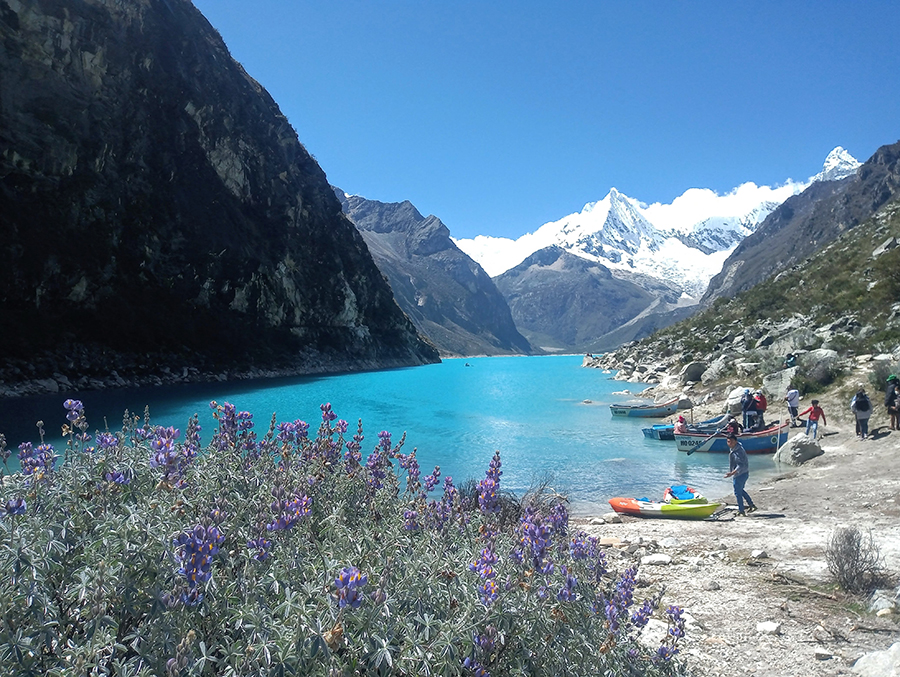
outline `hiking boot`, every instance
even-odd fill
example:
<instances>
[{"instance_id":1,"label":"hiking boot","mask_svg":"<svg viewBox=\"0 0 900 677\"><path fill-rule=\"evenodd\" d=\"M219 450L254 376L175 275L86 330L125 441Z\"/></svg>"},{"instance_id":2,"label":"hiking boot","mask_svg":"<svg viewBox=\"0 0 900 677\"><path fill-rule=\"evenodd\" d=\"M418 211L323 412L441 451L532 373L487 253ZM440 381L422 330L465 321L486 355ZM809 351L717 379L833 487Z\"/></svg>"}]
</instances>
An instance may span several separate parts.
<instances>
[{"instance_id":1,"label":"hiking boot","mask_svg":"<svg viewBox=\"0 0 900 677\"><path fill-rule=\"evenodd\" d=\"M757 507L754 505L752 505L748 507L746 511L748 513L752 513L757 511Z\"/></svg>"},{"instance_id":2,"label":"hiking boot","mask_svg":"<svg viewBox=\"0 0 900 677\"><path fill-rule=\"evenodd\" d=\"M736 516L741 517L746 517L746 513L743 511L738 511Z\"/></svg>"}]
</instances>

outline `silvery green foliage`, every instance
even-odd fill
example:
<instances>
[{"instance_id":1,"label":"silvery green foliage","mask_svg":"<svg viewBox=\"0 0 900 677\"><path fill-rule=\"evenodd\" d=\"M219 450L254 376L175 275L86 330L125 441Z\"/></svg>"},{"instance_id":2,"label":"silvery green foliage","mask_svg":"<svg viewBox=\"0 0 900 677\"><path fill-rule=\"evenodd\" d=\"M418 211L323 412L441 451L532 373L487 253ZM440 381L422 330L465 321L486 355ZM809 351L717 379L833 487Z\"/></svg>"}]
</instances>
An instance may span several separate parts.
<instances>
[{"instance_id":1,"label":"silvery green foliage","mask_svg":"<svg viewBox=\"0 0 900 677\"><path fill-rule=\"evenodd\" d=\"M252 416L228 404L211 403L218 426L204 447L196 415L182 431L126 414L121 431L88 434L82 402L67 401L67 445L61 458L46 444L39 456L29 443L19 448L31 471L2 476L0 543L2 614L0 618L0 672L5 675L510 675L679 675L683 668L674 658L685 629L680 608L660 609L660 598L634 600L636 567L612 573L595 539L570 531L564 505L527 507L514 528L496 521L502 472L499 452L491 461L476 499L465 500L438 468L422 479L414 451L406 455L385 431L364 460L362 423L352 435L326 404L315 436L304 421L276 422L258 437ZM637 642L637 635L653 614L668 621L670 630L663 645L652 651Z\"/></svg>"}]
</instances>

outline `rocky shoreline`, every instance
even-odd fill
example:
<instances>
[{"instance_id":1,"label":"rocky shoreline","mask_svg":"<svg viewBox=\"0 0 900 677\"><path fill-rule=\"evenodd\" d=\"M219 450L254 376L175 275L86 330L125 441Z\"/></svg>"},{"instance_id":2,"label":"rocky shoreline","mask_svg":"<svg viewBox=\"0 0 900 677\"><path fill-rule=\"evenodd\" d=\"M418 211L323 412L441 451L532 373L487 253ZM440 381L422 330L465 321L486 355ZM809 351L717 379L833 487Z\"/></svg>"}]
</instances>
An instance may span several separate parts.
<instances>
[{"instance_id":1,"label":"rocky shoreline","mask_svg":"<svg viewBox=\"0 0 900 677\"><path fill-rule=\"evenodd\" d=\"M353 359L311 351L297 356L293 363L270 366L238 365L214 365L200 355L144 354L124 354L103 349L81 346L77 348L43 355L33 360L8 359L0 363L0 399L25 397L45 394L194 383L256 380L308 375L348 373L414 366L422 363L396 359Z\"/></svg>"}]
</instances>

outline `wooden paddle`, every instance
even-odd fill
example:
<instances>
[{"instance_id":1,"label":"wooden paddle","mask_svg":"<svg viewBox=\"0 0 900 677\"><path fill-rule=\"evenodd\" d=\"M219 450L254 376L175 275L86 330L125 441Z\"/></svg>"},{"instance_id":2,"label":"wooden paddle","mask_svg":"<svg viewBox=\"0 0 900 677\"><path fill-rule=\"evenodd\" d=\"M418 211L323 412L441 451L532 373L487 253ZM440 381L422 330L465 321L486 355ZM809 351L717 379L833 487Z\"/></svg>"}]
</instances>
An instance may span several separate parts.
<instances>
[{"instance_id":1,"label":"wooden paddle","mask_svg":"<svg viewBox=\"0 0 900 677\"><path fill-rule=\"evenodd\" d=\"M716 435L720 434L726 428L724 427L715 432L707 438L697 446L687 451L687 455L691 455L696 451L706 451L707 445L709 445Z\"/></svg>"}]
</instances>

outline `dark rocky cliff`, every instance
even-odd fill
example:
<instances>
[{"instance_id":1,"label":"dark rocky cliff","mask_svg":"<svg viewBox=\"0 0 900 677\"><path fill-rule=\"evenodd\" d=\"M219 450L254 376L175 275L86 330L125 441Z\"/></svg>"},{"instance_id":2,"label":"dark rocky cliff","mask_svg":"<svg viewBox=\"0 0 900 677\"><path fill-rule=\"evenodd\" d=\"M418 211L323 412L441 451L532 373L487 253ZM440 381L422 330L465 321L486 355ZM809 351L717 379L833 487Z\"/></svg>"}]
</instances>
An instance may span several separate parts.
<instances>
[{"instance_id":1,"label":"dark rocky cliff","mask_svg":"<svg viewBox=\"0 0 900 677\"><path fill-rule=\"evenodd\" d=\"M446 226L435 216L423 217L410 202L384 203L357 196L348 196L336 189L345 211L361 232L378 266L389 279L398 302L422 334L426 335L445 355L488 355L532 353L532 347L516 328L507 304L487 273L455 245Z\"/></svg>"},{"instance_id":2,"label":"dark rocky cliff","mask_svg":"<svg viewBox=\"0 0 900 677\"><path fill-rule=\"evenodd\" d=\"M755 232L738 245L726 261L721 272L712 279L700 304L707 305L719 297L729 298L749 289L774 274L802 262L843 233L870 218L879 208L900 196L900 142L882 147L850 177L836 181L815 182L801 194L791 197L771 213Z\"/></svg>"},{"instance_id":3,"label":"dark rocky cliff","mask_svg":"<svg viewBox=\"0 0 900 677\"><path fill-rule=\"evenodd\" d=\"M219 35L188 0L0 0L0 254L1 380L44 377L53 370L71 378L113 367L139 377L154 364L204 370L278 369L286 373L418 364L438 359L435 349L421 339L398 306L358 232L344 215L326 177L268 93L232 59Z\"/></svg>"}]
</instances>

